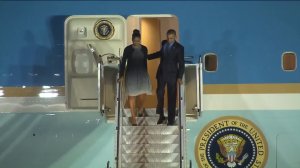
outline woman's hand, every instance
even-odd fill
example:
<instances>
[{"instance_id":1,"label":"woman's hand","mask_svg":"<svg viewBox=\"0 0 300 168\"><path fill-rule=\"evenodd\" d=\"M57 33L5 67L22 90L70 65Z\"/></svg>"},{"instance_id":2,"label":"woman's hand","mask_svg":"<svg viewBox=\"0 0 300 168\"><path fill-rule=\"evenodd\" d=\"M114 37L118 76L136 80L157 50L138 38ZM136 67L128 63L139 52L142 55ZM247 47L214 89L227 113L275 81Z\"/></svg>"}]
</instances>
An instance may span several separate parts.
<instances>
[{"instance_id":1,"label":"woman's hand","mask_svg":"<svg viewBox=\"0 0 300 168\"><path fill-rule=\"evenodd\" d=\"M125 78L121 77L117 79L117 82L121 83L121 81L122 83L124 79Z\"/></svg>"},{"instance_id":2,"label":"woman's hand","mask_svg":"<svg viewBox=\"0 0 300 168\"><path fill-rule=\"evenodd\" d=\"M177 81L177 82L179 85L183 84L182 80L178 78Z\"/></svg>"}]
</instances>

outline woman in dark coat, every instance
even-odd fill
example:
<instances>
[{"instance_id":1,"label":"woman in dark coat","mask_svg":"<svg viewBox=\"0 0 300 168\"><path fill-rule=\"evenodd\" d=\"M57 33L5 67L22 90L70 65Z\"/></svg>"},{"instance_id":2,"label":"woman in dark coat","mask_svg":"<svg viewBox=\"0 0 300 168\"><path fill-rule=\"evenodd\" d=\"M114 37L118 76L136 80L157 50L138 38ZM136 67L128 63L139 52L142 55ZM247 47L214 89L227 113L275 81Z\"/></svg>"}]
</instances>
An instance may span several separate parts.
<instances>
[{"instance_id":1,"label":"woman in dark coat","mask_svg":"<svg viewBox=\"0 0 300 168\"><path fill-rule=\"evenodd\" d=\"M137 125L136 118L136 97L137 99L137 104L138 114L145 116L144 105L145 100L147 93L149 96L152 92L151 85L147 69L147 59L148 51L146 47L141 44L141 36L139 30L134 29L132 36L132 40L133 44L129 45L124 49L123 56L120 67L120 76L119 81L123 80L125 75L125 86L128 96L129 104L131 112L131 121L132 125ZM126 64L127 61L127 66Z\"/></svg>"}]
</instances>

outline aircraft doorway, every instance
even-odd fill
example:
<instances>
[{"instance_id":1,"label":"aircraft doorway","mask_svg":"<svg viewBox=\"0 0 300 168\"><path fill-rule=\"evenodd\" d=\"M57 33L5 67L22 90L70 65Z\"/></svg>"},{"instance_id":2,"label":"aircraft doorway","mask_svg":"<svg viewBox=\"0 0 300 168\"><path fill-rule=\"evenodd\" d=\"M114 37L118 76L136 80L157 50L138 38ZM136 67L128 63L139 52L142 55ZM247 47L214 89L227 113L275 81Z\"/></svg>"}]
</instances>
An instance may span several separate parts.
<instances>
[{"instance_id":1,"label":"aircraft doorway","mask_svg":"<svg viewBox=\"0 0 300 168\"><path fill-rule=\"evenodd\" d=\"M128 24L127 33L128 39L127 41L128 45L132 43L131 36L133 29L139 29L141 33L141 40L142 44L146 46L149 54L160 50L161 46L161 41L166 39L166 33L168 29L172 29L176 30L177 34L177 39L179 42L179 29L178 20L176 16L172 15L132 15L127 18ZM147 62L148 70L152 86L152 95L147 95L145 104L145 108L156 108L157 102L156 93L157 83L156 78L156 74L160 59L155 59ZM167 107L167 90L165 93L165 107ZM126 103L126 107L128 107L127 102Z\"/></svg>"}]
</instances>

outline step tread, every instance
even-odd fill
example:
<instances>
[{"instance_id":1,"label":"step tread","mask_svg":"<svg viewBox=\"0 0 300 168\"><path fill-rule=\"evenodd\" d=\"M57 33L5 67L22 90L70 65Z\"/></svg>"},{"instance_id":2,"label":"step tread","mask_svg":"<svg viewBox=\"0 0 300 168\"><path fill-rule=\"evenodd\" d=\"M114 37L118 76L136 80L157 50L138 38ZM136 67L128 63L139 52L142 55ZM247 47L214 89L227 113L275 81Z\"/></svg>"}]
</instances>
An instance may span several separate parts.
<instances>
[{"instance_id":1,"label":"step tread","mask_svg":"<svg viewBox=\"0 0 300 168\"><path fill-rule=\"evenodd\" d=\"M122 135L122 144L166 144L179 143L179 135L163 135L153 134L151 135Z\"/></svg>"},{"instance_id":2,"label":"step tread","mask_svg":"<svg viewBox=\"0 0 300 168\"><path fill-rule=\"evenodd\" d=\"M138 135L159 134L166 135L179 135L179 127L177 126L171 126L161 125L157 125L155 126L122 126L122 134L125 135L131 134Z\"/></svg>"},{"instance_id":3,"label":"step tread","mask_svg":"<svg viewBox=\"0 0 300 168\"><path fill-rule=\"evenodd\" d=\"M138 153L179 153L179 144L133 144L124 144L126 145L122 145L122 153L133 153L131 154Z\"/></svg>"},{"instance_id":4,"label":"step tread","mask_svg":"<svg viewBox=\"0 0 300 168\"><path fill-rule=\"evenodd\" d=\"M139 126L156 126L157 124L158 119L159 121L159 116L151 116L149 117L136 117L138 127ZM122 125L125 126L132 126L130 119L130 117L123 117L122 120ZM175 125L178 125L178 120L177 118L179 117L176 117L175 120ZM166 125L167 121L167 117L166 120L164 124L162 125Z\"/></svg>"},{"instance_id":5,"label":"step tread","mask_svg":"<svg viewBox=\"0 0 300 168\"><path fill-rule=\"evenodd\" d=\"M144 163L161 162L167 163L170 162L174 162L179 161L180 157L180 154L178 153L156 153L138 154L133 154L129 153L131 154L122 154L122 159L123 163L129 163L133 162L138 163Z\"/></svg>"},{"instance_id":6,"label":"step tread","mask_svg":"<svg viewBox=\"0 0 300 168\"><path fill-rule=\"evenodd\" d=\"M161 162L149 163L137 163L131 162L133 163L122 163L122 168L178 168L180 167L180 163L179 162L165 163Z\"/></svg>"}]
</instances>

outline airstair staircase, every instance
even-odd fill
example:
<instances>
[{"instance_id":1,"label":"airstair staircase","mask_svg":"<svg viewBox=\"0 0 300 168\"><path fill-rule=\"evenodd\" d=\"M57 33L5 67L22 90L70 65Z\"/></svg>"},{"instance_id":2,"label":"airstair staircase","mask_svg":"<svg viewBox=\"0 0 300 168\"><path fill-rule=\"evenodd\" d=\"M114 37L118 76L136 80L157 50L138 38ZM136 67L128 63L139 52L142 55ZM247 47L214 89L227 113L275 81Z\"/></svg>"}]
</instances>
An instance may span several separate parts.
<instances>
[{"instance_id":1,"label":"airstair staircase","mask_svg":"<svg viewBox=\"0 0 300 168\"><path fill-rule=\"evenodd\" d=\"M185 115L183 109L182 111L183 100L181 96L181 89L179 89L179 102L175 124L170 126L165 123L163 124L157 125L157 123L159 116L154 109L146 109L147 117L137 117L137 126L133 126L130 122L131 115L129 109L123 109L121 105L122 104L119 98L122 97L119 91L117 100L118 104L118 110L116 110L116 117L117 127L116 164L116 168L185 168L186 163L185 154Z\"/></svg>"},{"instance_id":2,"label":"airstair staircase","mask_svg":"<svg viewBox=\"0 0 300 168\"><path fill-rule=\"evenodd\" d=\"M119 167L126 168L180 168L180 132L178 124L173 126L168 126L165 124L161 125L157 125L158 116L156 116L154 110L147 110L148 117L138 117L137 120L138 126L131 126L130 119L130 112L125 112L126 116L122 117L122 129L120 137L120 146L121 166Z\"/></svg>"},{"instance_id":3,"label":"airstair staircase","mask_svg":"<svg viewBox=\"0 0 300 168\"><path fill-rule=\"evenodd\" d=\"M115 120L116 124L116 141L115 168L184 168L191 167L191 160L189 164L187 162L185 146L186 146L186 137L185 133L186 129L186 118L192 119L197 119L203 109L203 89L202 60L200 56L199 60L199 64L185 64L185 74L183 80L183 84L178 89L178 105L175 125L167 126L166 124L158 125L156 123L159 117L156 113L154 109L146 109L147 117L137 117L138 126L132 126L130 122L130 117L131 117L129 109L124 109L121 88L121 84L117 80L119 75L117 66L112 66L104 65L102 57L106 57L108 63L109 62L120 61L120 57L110 53L99 55L94 47L90 44L87 45L93 55L96 63L98 71L97 83L98 97L94 100L98 100L98 110L107 117L107 121ZM107 167L111 164L108 160ZM108 76L110 78L104 78L104 76Z\"/></svg>"}]
</instances>

